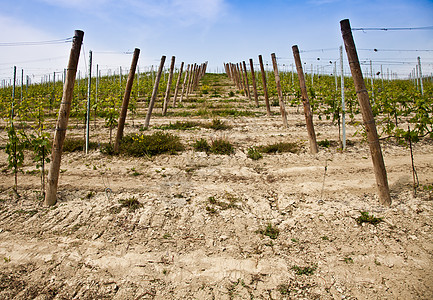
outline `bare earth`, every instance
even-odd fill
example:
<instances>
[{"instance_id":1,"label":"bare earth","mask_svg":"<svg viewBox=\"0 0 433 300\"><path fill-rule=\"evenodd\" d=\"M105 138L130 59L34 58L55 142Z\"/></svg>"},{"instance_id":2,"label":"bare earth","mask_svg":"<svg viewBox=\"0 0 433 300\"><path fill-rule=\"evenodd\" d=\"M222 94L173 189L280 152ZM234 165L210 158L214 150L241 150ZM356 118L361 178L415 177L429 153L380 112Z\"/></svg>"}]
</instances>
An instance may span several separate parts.
<instances>
[{"instance_id":1,"label":"bare earth","mask_svg":"<svg viewBox=\"0 0 433 300\"><path fill-rule=\"evenodd\" d=\"M39 175L19 174L19 200L12 194L13 174L4 170L0 176L0 299L433 299L433 194L424 190L413 196L410 154L408 148L390 143L382 144L393 203L390 208L379 205L368 145L352 135L357 128L348 126L348 137L355 142L343 153L335 147L321 148L318 155L309 155L304 116L294 108L289 108L289 129L283 128L280 116L223 118L234 129L223 131L202 128L193 130L170 132L179 136L188 149L177 155L163 155L151 158L109 157L94 149L87 156L81 152L65 153L62 160L58 204L52 208L43 207L37 193L40 188ZM433 184L433 147L431 139L414 145L415 164L421 185ZM300 142L303 146L300 153L267 154L257 162L246 157L249 146L264 145L283 141ZM190 144L202 137L210 139L225 137L236 146L236 154L228 156L194 152ZM338 139L338 128L329 121L314 120L319 140ZM357 225L356 219L363 210L383 219L382 223ZM143 206L134 211L120 207L119 200L133 198L140 201ZM260 233L269 223L280 230L276 240ZM151 126L192 118L154 117ZM140 118L126 128L127 133L136 132L144 120ZM106 142L108 130L100 124L95 134ZM6 169L7 154L2 150L0 154L1 169ZM313 274L298 274L297 269L309 267ZM29 159L23 171L34 170L34 165ZM72 129L68 134L80 136L82 129ZM211 204L209 197L217 200Z\"/></svg>"}]
</instances>

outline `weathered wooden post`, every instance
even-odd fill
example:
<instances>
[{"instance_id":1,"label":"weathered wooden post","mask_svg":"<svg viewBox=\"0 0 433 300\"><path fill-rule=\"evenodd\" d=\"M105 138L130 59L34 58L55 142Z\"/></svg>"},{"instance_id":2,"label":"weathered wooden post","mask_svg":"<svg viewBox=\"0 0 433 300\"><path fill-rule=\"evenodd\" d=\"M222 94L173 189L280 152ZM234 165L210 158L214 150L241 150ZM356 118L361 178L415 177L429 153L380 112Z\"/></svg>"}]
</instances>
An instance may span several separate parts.
<instances>
[{"instance_id":1,"label":"weathered wooden post","mask_svg":"<svg viewBox=\"0 0 433 300\"><path fill-rule=\"evenodd\" d=\"M143 127L148 128L150 122L151 116L155 102L155 101L157 97L159 85L166 57L167 56L162 56L157 74L157 76L155 80L154 86L151 98L149 103L148 112L147 111L145 122Z\"/></svg>"},{"instance_id":2,"label":"weathered wooden post","mask_svg":"<svg viewBox=\"0 0 433 300\"><path fill-rule=\"evenodd\" d=\"M251 59L249 59L250 66L252 78L253 89L254 93L254 99L257 107L259 107L258 97L256 81L255 73L254 69L253 60Z\"/></svg>"},{"instance_id":3,"label":"weathered wooden post","mask_svg":"<svg viewBox=\"0 0 433 300\"><path fill-rule=\"evenodd\" d=\"M352 75L354 82L358 100L360 106L364 124L366 129L367 135L374 168L375 175L379 193L379 199L380 203L387 206L391 205L391 198L390 196L386 170L380 145L374 118L371 108L368 94L363 77L360 66L356 48L353 38L350 23L348 19L343 19L340 23L342 35Z\"/></svg>"},{"instance_id":4,"label":"weathered wooden post","mask_svg":"<svg viewBox=\"0 0 433 300\"><path fill-rule=\"evenodd\" d=\"M282 92L279 74L275 53L272 53L271 56L272 59L274 72L276 84L279 100L280 112L281 114L284 127L288 127L287 115L286 111L283 97Z\"/></svg>"},{"instance_id":5,"label":"weathered wooden post","mask_svg":"<svg viewBox=\"0 0 433 300\"><path fill-rule=\"evenodd\" d=\"M186 84L190 73L190 69L191 65L189 63L187 66L186 74L185 72L184 80L182 85L182 89L180 99L180 103L182 103Z\"/></svg>"},{"instance_id":6,"label":"weathered wooden post","mask_svg":"<svg viewBox=\"0 0 433 300\"><path fill-rule=\"evenodd\" d=\"M301 92L307 129L310 146L310 150L312 154L316 154L318 151L315 132L313 123L313 119L306 86L304 74L300 57L299 52L298 46L294 45L292 48L298 76Z\"/></svg>"},{"instance_id":7,"label":"weathered wooden post","mask_svg":"<svg viewBox=\"0 0 433 300\"><path fill-rule=\"evenodd\" d=\"M175 56L172 56L171 61L169 73L166 90L164 101L163 103L162 114L164 116L166 115L169 99L170 97L171 87L173 75L175 63Z\"/></svg>"},{"instance_id":8,"label":"weathered wooden post","mask_svg":"<svg viewBox=\"0 0 433 300\"><path fill-rule=\"evenodd\" d=\"M266 107L267 111L267 115L270 116L271 114L270 106L269 101L268 92L267 90L266 75L263 62L262 55L258 55L262 79L264 94Z\"/></svg>"},{"instance_id":9,"label":"weathered wooden post","mask_svg":"<svg viewBox=\"0 0 433 300\"><path fill-rule=\"evenodd\" d=\"M183 70L184 62L181 62L181 66L180 67L176 84L175 89L173 100L173 107L177 106L176 105L176 103L178 92L181 79Z\"/></svg>"},{"instance_id":10,"label":"weathered wooden post","mask_svg":"<svg viewBox=\"0 0 433 300\"><path fill-rule=\"evenodd\" d=\"M47 191L44 203L45 205L50 206L54 205L57 201L57 191L62 151L68 123L74 86L81 46L83 40L84 32L76 29L74 36L71 50L68 65L67 74L63 90L62 102L61 102L58 119L55 129L52 150L52 157L48 175L48 182Z\"/></svg>"},{"instance_id":11,"label":"weathered wooden post","mask_svg":"<svg viewBox=\"0 0 433 300\"><path fill-rule=\"evenodd\" d=\"M249 100L252 101L251 93L250 92L249 85L248 74L245 61L243 61L242 64L243 64L243 68L245 73L245 78L246 88Z\"/></svg>"},{"instance_id":12,"label":"weathered wooden post","mask_svg":"<svg viewBox=\"0 0 433 300\"><path fill-rule=\"evenodd\" d=\"M135 75L136 66L139 58L140 49L135 48L127 81L123 99L121 112L119 117L116 137L114 145L114 152L118 152L119 148L120 142L123 136L124 127L126 119L130 96Z\"/></svg>"}]
</instances>

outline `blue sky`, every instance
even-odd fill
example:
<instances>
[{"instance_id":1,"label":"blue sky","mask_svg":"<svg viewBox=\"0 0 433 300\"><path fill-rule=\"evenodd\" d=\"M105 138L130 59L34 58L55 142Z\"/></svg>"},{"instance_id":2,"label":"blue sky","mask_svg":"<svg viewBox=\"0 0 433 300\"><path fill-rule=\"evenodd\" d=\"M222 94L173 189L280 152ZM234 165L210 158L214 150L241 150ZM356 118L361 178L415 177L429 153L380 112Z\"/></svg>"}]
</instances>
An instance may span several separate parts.
<instances>
[{"instance_id":1,"label":"blue sky","mask_svg":"<svg viewBox=\"0 0 433 300\"><path fill-rule=\"evenodd\" d=\"M333 72L329 62L338 59L338 48L342 43L339 21L346 18L350 20L352 27L420 27L433 25L433 1L421 0L309 0L305 1L279 0L156 0L0 0L0 79L10 78L13 66L24 69L26 75L32 74L37 76L63 70L67 63L71 43L31 46L1 46L1 43L55 40L71 37L76 28L85 31L83 53L79 67L84 73L89 50L93 51L94 64L99 64L101 70L115 69L119 67L129 68L132 54L124 54L138 47L141 51L139 65L141 70L158 63L162 54L167 56L167 67L170 56L175 55L177 67L182 61L189 63L209 61L210 71L222 70L223 62L237 62L251 58L256 62L260 53L270 65L270 54L275 51L279 64L290 70L293 59L291 46L297 43L301 51L301 57L308 71L319 66L326 72ZM379 49L379 51L359 50L360 60L366 62L372 59L375 73L382 67L398 73L400 77L406 76L415 66L417 56L421 57L424 75L433 73L433 51L380 51L385 50L433 50L433 30L413 30L409 31L354 31L355 42L359 49Z\"/></svg>"}]
</instances>

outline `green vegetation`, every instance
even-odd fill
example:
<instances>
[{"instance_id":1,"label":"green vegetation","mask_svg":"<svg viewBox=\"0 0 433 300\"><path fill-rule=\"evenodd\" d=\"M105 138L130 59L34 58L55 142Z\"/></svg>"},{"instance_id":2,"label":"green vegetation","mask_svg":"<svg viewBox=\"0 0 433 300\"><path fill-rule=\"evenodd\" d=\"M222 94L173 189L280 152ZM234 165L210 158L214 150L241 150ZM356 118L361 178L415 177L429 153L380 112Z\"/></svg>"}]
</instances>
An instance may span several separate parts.
<instances>
[{"instance_id":1,"label":"green vegetation","mask_svg":"<svg viewBox=\"0 0 433 300\"><path fill-rule=\"evenodd\" d=\"M362 223L367 223L375 225L383 221L383 218L379 218L372 216L374 215L369 215L369 213L364 211L362 211L360 216L355 219L356 222L360 225L364 224Z\"/></svg>"},{"instance_id":2,"label":"green vegetation","mask_svg":"<svg viewBox=\"0 0 433 300\"><path fill-rule=\"evenodd\" d=\"M292 270L294 270L297 275L313 275L318 266L314 265L312 266L308 266L304 267L294 266L293 265Z\"/></svg>"},{"instance_id":3,"label":"green vegetation","mask_svg":"<svg viewBox=\"0 0 433 300\"><path fill-rule=\"evenodd\" d=\"M194 150L198 152L206 152L206 153L210 152L211 148L209 144L206 139L201 138L200 140L196 140L194 144L193 145Z\"/></svg>"},{"instance_id":4,"label":"green vegetation","mask_svg":"<svg viewBox=\"0 0 433 300\"><path fill-rule=\"evenodd\" d=\"M247 151L247 157L253 160L258 160L262 158L263 158L263 156L260 152L256 147L250 147Z\"/></svg>"},{"instance_id":5,"label":"green vegetation","mask_svg":"<svg viewBox=\"0 0 433 300\"><path fill-rule=\"evenodd\" d=\"M210 147L210 152L214 153L215 154L220 154L227 155L234 154L235 150L234 151L234 146L227 140L223 138L218 138L220 139L213 140Z\"/></svg>"},{"instance_id":6,"label":"green vegetation","mask_svg":"<svg viewBox=\"0 0 433 300\"><path fill-rule=\"evenodd\" d=\"M278 142L280 143L270 144L271 145L258 146L257 148L260 152L265 153L273 153L271 154L288 152L293 153L298 153L300 149L299 150L299 146L297 143L283 142Z\"/></svg>"},{"instance_id":7,"label":"green vegetation","mask_svg":"<svg viewBox=\"0 0 433 300\"><path fill-rule=\"evenodd\" d=\"M122 208L123 207L128 208L129 211L132 212L141 207L142 207L142 204L134 197L130 197L132 198L122 199L118 201Z\"/></svg>"},{"instance_id":8,"label":"green vegetation","mask_svg":"<svg viewBox=\"0 0 433 300\"><path fill-rule=\"evenodd\" d=\"M279 234L279 230L277 227L273 227L273 226L270 222L265 228L257 231L257 233L259 233L263 235L267 236L272 239L277 239Z\"/></svg>"},{"instance_id":9,"label":"green vegetation","mask_svg":"<svg viewBox=\"0 0 433 300\"><path fill-rule=\"evenodd\" d=\"M202 124L198 122L188 121L183 122L179 121L174 122L176 123L170 123L167 125L162 125L158 127L154 127L157 129L166 130L186 130L193 129L202 125Z\"/></svg>"},{"instance_id":10,"label":"green vegetation","mask_svg":"<svg viewBox=\"0 0 433 300\"><path fill-rule=\"evenodd\" d=\"M176 154L179 152L184 150L184 145L180 142L180 138L169 133L159 132L149 135L140 135L138 134L125 136L122 140L119 149L119 153L137 157L146 156L150 157L161 154ZM106 146L103 151L105 153L111 154L112 150L110 146Z\"/></svg>"}]
</instances>

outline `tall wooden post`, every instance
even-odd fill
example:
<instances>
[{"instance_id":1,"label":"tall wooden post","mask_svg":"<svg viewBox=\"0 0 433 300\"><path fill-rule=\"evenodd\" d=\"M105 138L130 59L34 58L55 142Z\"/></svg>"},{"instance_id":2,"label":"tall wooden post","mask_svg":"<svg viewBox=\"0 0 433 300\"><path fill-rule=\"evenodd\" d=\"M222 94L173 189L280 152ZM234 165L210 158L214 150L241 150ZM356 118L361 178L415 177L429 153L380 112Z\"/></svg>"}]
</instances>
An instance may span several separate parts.
<instances>
[{"instance_id":1,"label":"tall wooden post","mask_svg":"<svg viewBox=\"0 0 433 300\"><path fill-rule=\"evenodd\" d=\"M81 46L83 40L84 32L76 29L74 36L68 64L67 73L63 90L63 94L53 140L51 164L49 170L47 192L45 198L44 204L50 206L54 205L57 201L57 190L61 159L62 151L68 123L74 86Z\"/></svg>"},{"instance_id":2,"label":"tall wooden post","mask_svg":"<svg viewBox=\"0 0 433 300\"><path fill-rule=\"evenodd\" d=\"M313 119L306 86L304 74L300 57L299 52L298 45L293 45L292 49L297 70L300 86L305 116L308 135L310 146L310 150L312 154L316 154L318 151L315 132L313 123Z\"/></svg>"},{"instance_id":3,"label":"tall wooden post","mask_svg":"<svg viewBox=\"0 0 433 300\"><path fill-rule=\"evenodd\" d=\"M279 100L280 112L281 114L284 127L288 127L287 115L286 111L283 97L282 92L280 78L277 64L276 57L275 53L272 53L271 56L272 59L274 72L276 84Z\"/></svg>"},{"instance_id":4,"label":"tall wooden post","mask_svg":"<svg viewBox=\"0 0 433 300\"><path fill-rule=\"evenodd\" d=\"M258 55L262 79L264 94L266 107L267 111L267 115L270 116L271 114L270 106L269 101L268 92L267 90L266 75L263 62L262 55Z\"/></svg>"},{"instance_id":5,"label":"tall wooden post","mask_svg":"<svg viewBox=\"0 0 433 300\"><path fill-rule=\"evenodd\" d=\"M118 124L116 139L114 145L114 152L118 152L119 148L120 142L123 136L123 132L129 103L130 96L135 75L135 72L139 56L140 50L141 49L135 48L131 65L126 85L122 106L121 112L119 117Z\"/></svg>"},{"instance_id":6,"label":"tall wooden post","mask_svg":"<svg viewBox=\"0 0 433 300\"><path fill-rule=\"evenodd\" d=\"M391 201L386 171L375 122L371 108L368 94L363 77L360 66L356 48L353 38L350 23L348 19L343 19L340 23L342 35L344 42L349 64L354 82L358 100L361 109L363 120L366 130L375 173L376 181L379 193L379 199L380 203L387 206L391 205Z\"/></svg>"},{"instance_id":7,"label":"tall wooden post","mask_svg":"<svg viewBox=\"0 0 433 300\"><path fill-rule=\"evenodd\" d=\"M175 56L172 56L171 61L169 73L166 90L164 101L163 103L162 114L164 116L166 115L169 99L170 97L171 87L173 75L175 63Z\"/></svg>"},{"instance_id":8,"label":"tall wooden post","mask_svg":"<svg viewBox=\"0 0 433 300\"><path fill-rule=\"evenodd\" d=\"M248 96L249 100L251 101L252 99L250 91L249 86L248 74L245 61L242 62L243 66L243 67L245 74L246 89Z\"/></svg>"},{"instance_id":9,"label":"tall wooden post","mask_svg":"<svg viewBox=\"0 0 433 300\"><path fill-rule=\"evenodd\" d=\"M191 65L189 63L187 66L186 74L185 72L184 80L182 85L182 89L180 98L180 102L182 103L184 94L185 88L190 72Z\"/></svg>"},{"instance_id":10,"label":"tall wooden post","mask_svg":"<svg viewBox=\"0 0 433 300\"><path fill-rule=\"evenodd\" d=\"M253 89L254 93L254 99L257 107L259 107L258 97L256 81L255 73L254 69L253 60L251 59L249 59L250 66L252 78Z\"/></svg>"},{"instance_id":11,"label":"tall wooden post","mask_svg":"<svg viewBox=\"0 0 433 300\"><path fill-rule=\"evenodd\" d=\"M183 69L184 63L185 62L181 62L181 66L180 67L176 84L175 89L173 100L173 107L177 106L176 105L176 101L178 93L180 83L182 76Z\"/></svg>"},{"instance_id":12,"label":"tall wooden post","mask_svg":"<svg viewBox=\"0 0 433 300\"><path fill-rule=\"evenodd\" d=\"M155 82L151 98L149 103L148 112L147 111L144 127L148 128L155 101L158 93L159 84L165 61L166 57L167 56L162 56L161 60L155 81Z\"/></svg>"}]
</instances>

